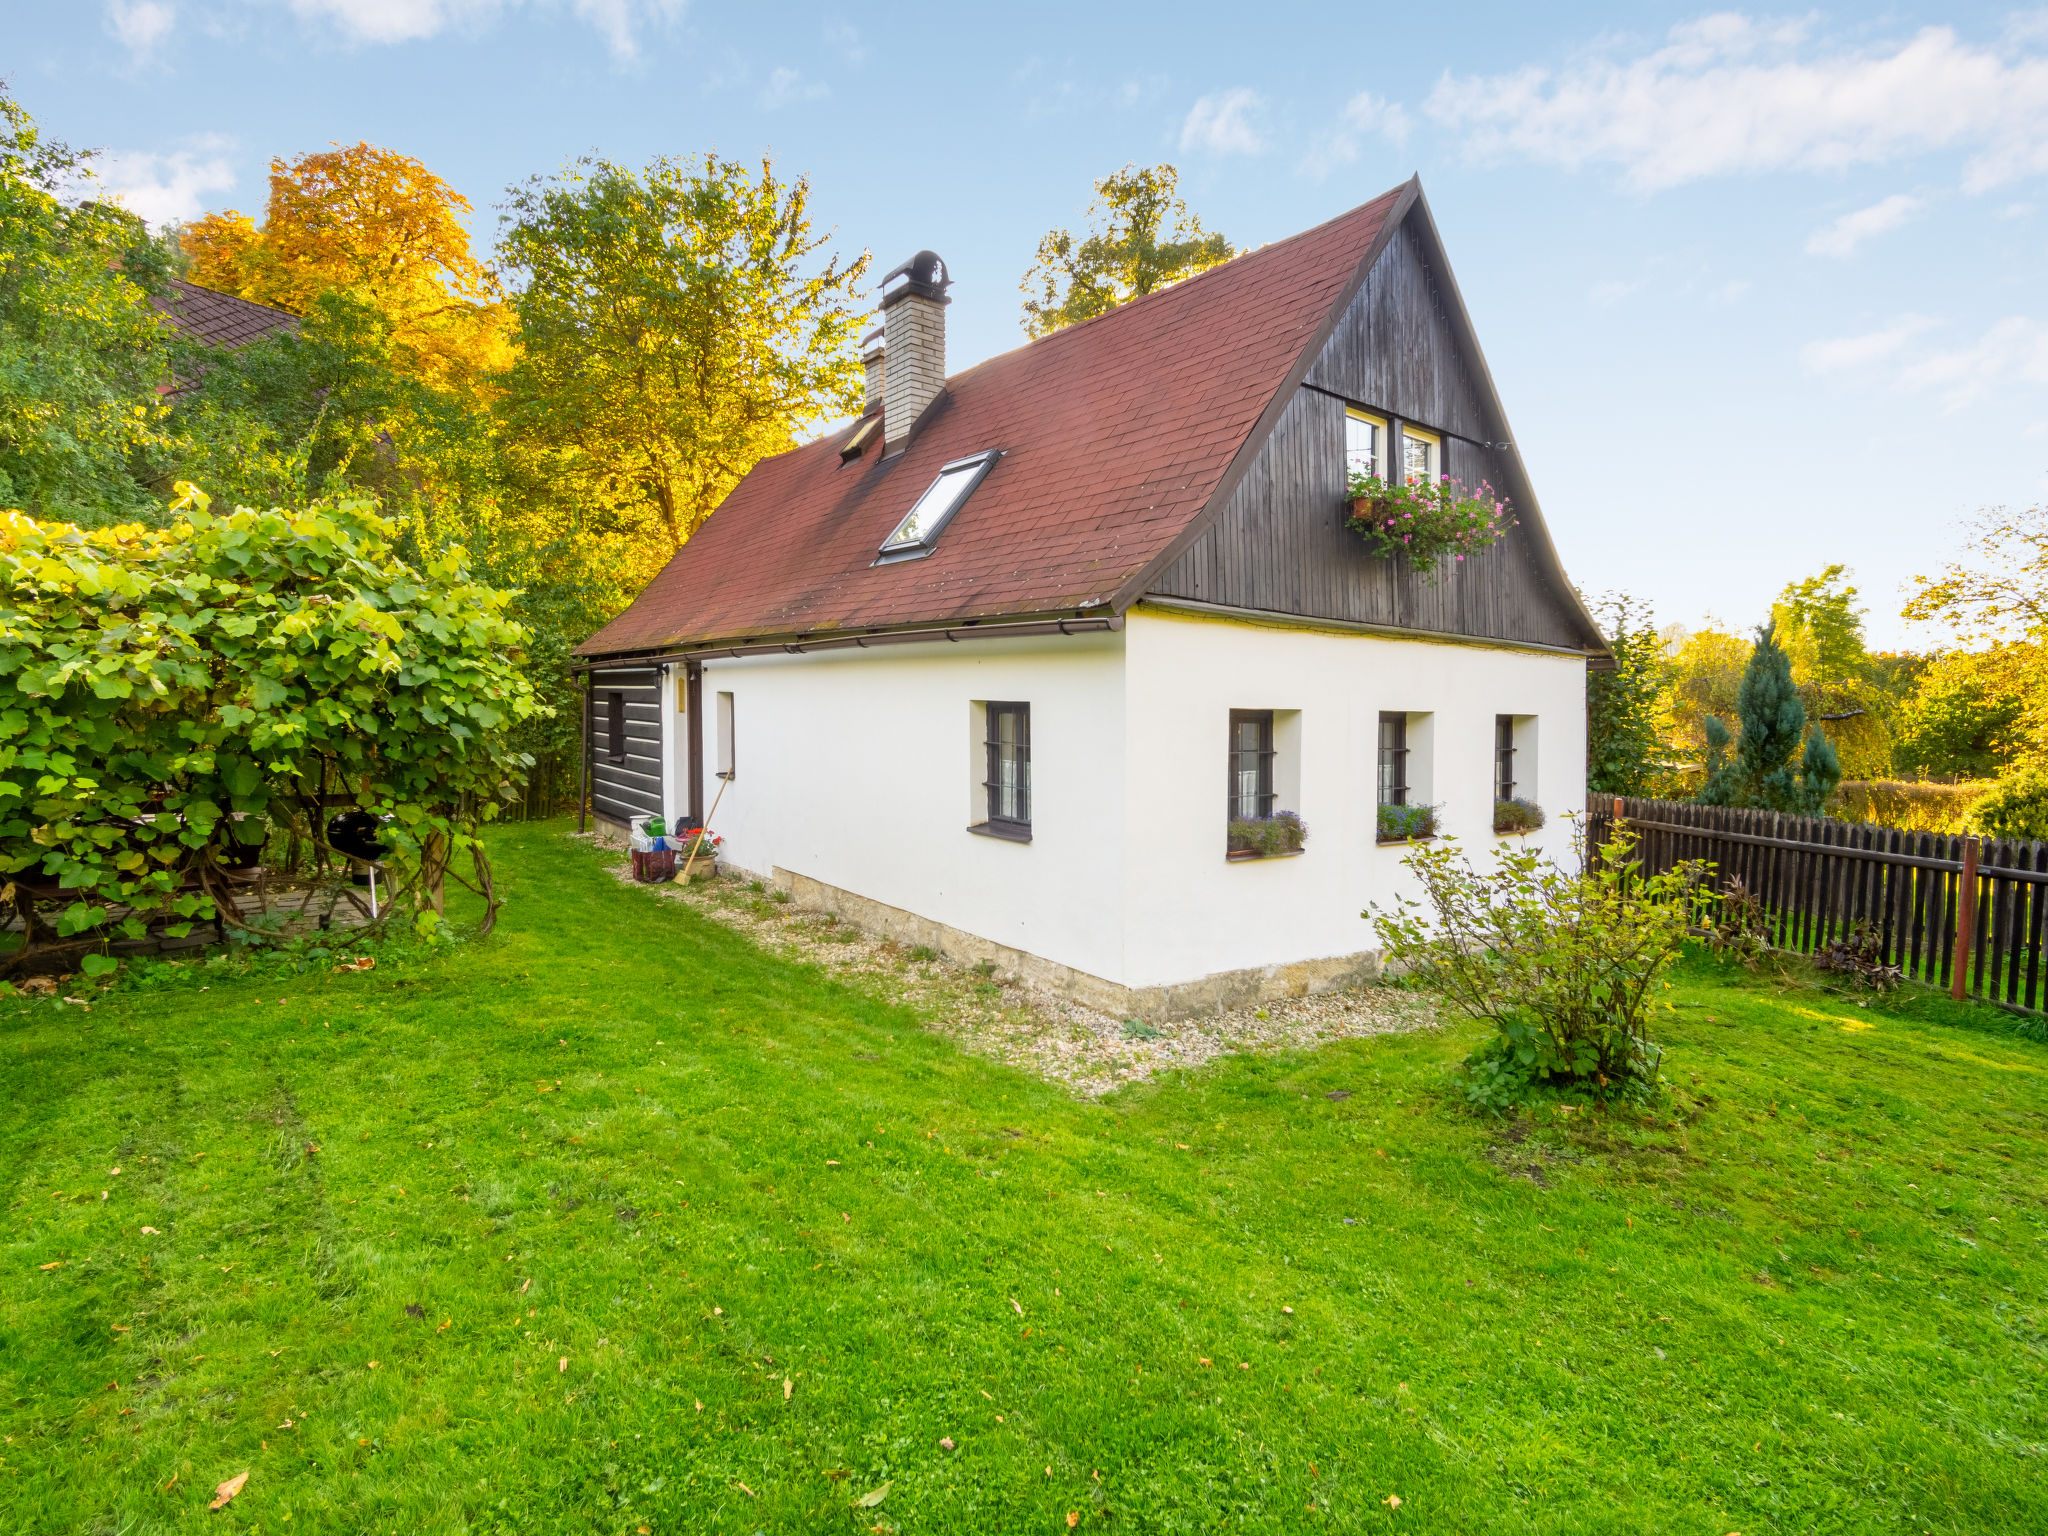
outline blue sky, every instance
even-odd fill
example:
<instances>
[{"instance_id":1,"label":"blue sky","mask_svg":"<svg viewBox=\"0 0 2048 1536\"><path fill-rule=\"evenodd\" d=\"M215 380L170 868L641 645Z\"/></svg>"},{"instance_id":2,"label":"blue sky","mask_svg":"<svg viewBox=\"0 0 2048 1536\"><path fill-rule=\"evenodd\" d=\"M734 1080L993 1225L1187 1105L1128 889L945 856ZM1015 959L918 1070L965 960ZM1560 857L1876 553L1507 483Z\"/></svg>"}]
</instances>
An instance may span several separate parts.
<instances>
[{"instance_id":1,"label":"blue sky","mask_svg":"<svg viewBox=\"0 0 2048 1536\"><path fill-rule=\"evenodd\" d=\"M268 159L364 138L418 156L477 204L476 232L487 243L504 186L591 150L631 162L716 149L810 176L818 220L885 268L925 245L946 256L956 279L949 340L953 368L1020 343L1017 285L1043 232L1078 220L1096 178L1128 161L1176 163L1189 204L1237 244L1259 244L1322 221L1419 171L1566 567L1589 595L1622 588L1653 601L1662 621L1754 623L1782 584L1839 560L1854 567L1879 643L1926 642L1896 618L1906 583L1955 548L1958 519L1985 505L2039 503L2048 486L2048 12L1974 8L1717 12L1697 6L1322 6L746 7L674 0L80 0L61 6L10 0L0 66L20 100L59 137L108 151L103 178L154 219L232 206L260 214Z\"/></svg>"}]
</instances>

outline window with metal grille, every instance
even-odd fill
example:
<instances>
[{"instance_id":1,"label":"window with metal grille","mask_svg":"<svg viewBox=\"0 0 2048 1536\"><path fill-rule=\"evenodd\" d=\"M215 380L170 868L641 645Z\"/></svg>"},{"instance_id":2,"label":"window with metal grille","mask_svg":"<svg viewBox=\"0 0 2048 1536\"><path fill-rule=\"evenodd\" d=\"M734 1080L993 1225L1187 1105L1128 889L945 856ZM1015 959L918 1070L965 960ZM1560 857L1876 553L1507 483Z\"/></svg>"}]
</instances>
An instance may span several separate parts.
<instances>
[{"instance_id":1,"label":"window with metal grille","mask_svg":"<svg viewBox=\"0 0 2048 1536\"><path fill-rule=\"evenodd\" d=\"M1379 718L1378 753L1378 800L1381 805L1406 805L1408 798L1408 770L1407 715L1400 712L1382 712Z\"/></svg>"},{"instance_id":2,"label":"window with metal grille","mask_svg":"<svg viewBox=\"0 0 2048 1536\"><path fill-rule=\"evenodd\" d=\"M991 702L986 705L986 796L987 820L991 830L1029 833L1032 817L1031 794L1030 705L1024 702Z\"/></svg>"},{"instance_id":3,"label":"window with metal grille","mask_svg":"<svg viewBox=\"0 0 2048 1536\"><path fill-rule=\"evenodd\" d=\"M624 764L627 759L625 700L623 692L614 691L607 694L607 743L609 760L615 764Z\"/></svg>"},{"instance_id":4,"label":"window with metal grille","mask_svg":"<svg viewBox=\"0 0 2048 1536\"><path fill-rule=\"evenodd\" d=\"M1273 767L1273 711L1231 710L1229 717L1229 753L1228 814L1231 819L1263 818L1272 815L1274 802Z\"/></svg>"},{"instance_id":5,"label":"window with metal grille","mask_svg":"<svg viewBox=\"0 0 2048 1536\"><path fill-rule=\"evenodd\" d=\"M1515 787L1515 738L1514 717L1510 715L1497 715L1496 720L1495 770L1495 799L1502 801L1513 800Z\"/></svg>"}]
</instances>

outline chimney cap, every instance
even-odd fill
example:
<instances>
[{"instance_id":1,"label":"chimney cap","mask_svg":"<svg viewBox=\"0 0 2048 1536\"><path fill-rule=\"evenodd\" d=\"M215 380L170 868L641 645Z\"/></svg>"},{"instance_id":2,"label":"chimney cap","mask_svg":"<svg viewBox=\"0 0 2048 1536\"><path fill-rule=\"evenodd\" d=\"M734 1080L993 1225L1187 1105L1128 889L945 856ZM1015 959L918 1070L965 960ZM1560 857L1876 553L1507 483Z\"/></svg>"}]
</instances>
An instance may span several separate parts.
<instances>
[{"instance_id":1,"label":"chimney cap","mask_svg":"<svg viewBox=\"0 0 2048 1536\"><path fill-rule=\"evenodd\" d=\"M863 356L883 350L885 343L885 328L877 327L862 338L860 345Z\"/></svg>"},{"instance_id":2,"label":"chimney cap","mask_svg":"<svg viewBox=\"0 0 2048 1536\"><path fill-rule=\"evenodd\" d=\"M945 292L950 286L950 279L944 260L929 249L921 251L886 274L881 281L883 307L912 294L946 303ZM906 281L892 290L890 285L900 278Z\"/></svg>"}]
</instances>

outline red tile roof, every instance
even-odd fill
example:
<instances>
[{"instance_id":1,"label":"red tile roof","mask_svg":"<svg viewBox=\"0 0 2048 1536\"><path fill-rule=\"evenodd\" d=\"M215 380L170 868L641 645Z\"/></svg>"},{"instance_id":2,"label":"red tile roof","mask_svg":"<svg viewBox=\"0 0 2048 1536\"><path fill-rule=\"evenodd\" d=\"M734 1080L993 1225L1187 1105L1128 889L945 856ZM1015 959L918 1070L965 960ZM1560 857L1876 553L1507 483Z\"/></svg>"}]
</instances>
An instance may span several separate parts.
<instances>
[{"instance_id":1,"label":"red tile roof","mask_svg":"<svg viewBox=\"0 0 2048 1536\"><path fill-rule=\"evenodd\" d=\"M1104 603L1163 554L1205 509L1263 414L1347 291L1405 189L1397 189L1336 219L952 376L901 455L884 461L871 451L842 466L837 453L853 427L758 464L631 606L578 648L590 656L743 640L1060 612ZM990 448L1005 455L955 515L927 558L872 568L879 547L945 462Z\"/></svg>"},{"instance_id":2,"label":"red tile roof","mask_svg":"<svg viewBox=\"0 0 2048 1536\"><path fill-rule=\"evenodd\" d=\"M171 280L166 293L152 297L152 303L180 333L209 346L234 349L280 330L298 326L298 318L286 311L180 280Z\"/></svg>"}]
</instances>

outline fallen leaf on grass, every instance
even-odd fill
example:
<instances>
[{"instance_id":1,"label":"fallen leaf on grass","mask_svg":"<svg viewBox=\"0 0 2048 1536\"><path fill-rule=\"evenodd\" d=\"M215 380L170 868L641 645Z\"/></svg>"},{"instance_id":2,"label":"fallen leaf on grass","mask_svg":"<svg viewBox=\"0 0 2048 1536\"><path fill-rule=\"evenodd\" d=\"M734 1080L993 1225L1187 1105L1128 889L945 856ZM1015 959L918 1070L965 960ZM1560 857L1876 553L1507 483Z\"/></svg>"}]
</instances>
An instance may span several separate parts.
<instances>
[{"instance_id":1,"label":"fallen leaf on grass","mask_svg":"<svg viewBox=\"0 0 2048 1536\"><path fill-rule=\"evenodd\" d=\"M741 1491L751 1497L758 1497L760 1496L743 1482L736 1481L735 1486Z\"/></svg>"},{"instance_id":2,"label":"fallen leaf on grass","mask_svg":"<svg viewBox=\"0 0 2048 1536\"><path fill-rule=\"evenodd\" d=\"M63 1266L67 1261L58 1260L46 1263L39 1266L39 1270L48 1271Z\"/></svg>"},{"instance_id":3,"label":"fallen leaf on grass","mask_svg":"<svg viewBox=\"0 0 2048 1536\"><path fill-rule=\"evenodd\" d=\"M145 1235L161 1235L160 1230L150 1226L143 1226L138 1230Z\"/></svg>"},{"instance_id":4,"label":"fallen leaf on grass","mask_svg":"<svg viewBox=\"0 0 2048 1536\"><path fill-rule=\"evenodd\" d=\"M568 1357L561 1357L558 1361L558 1373L565 1373L568 1362Z\"/></svg>"},{"instance_id":5,"label":"fallen leaf on grass","mask_svg":"<svg viewBox=\"0 0 2048 1536\"><path fill-rule=\"evenodd\" d=\"M861 1508L875 1508L883 1502L893 1485L892 1481L886 1482L855 1500L852 1507Z\"/></svg>"},{"instance_id":6,"label":"fallen leaf on grass","mask_svg":"<svg viewBox=\"0 0 2048 1536\"><path fill-rule=\"evenodd\" d=\"M216 1486L216 1498L208 1506L209 1510L217 1511L222 1508L242 1490L250 1475L246 1471Z\"/></svg>"},{"instance_id":7,"label":"fallen leaf on grass","mask_svg":"<svg viewBox=\"0 0 2048 1536\"><path fill-rule=\"evenodd\" d=\"M1383 1502L1391 1508L1397 1509L1401 1506L1402 1502L1401 1498L1397 1495L1389 1495Z\"/></svg>"},{"instance_id":8,"label":"fallen leaf on grass","mask_svg":"<svg viewBox=\"0 0 2048 1536\"><path fill-rule=\"evenodd\" d=\"M786 1402L790 1400L793 1390L793 1383L790 1377L785 1376L783 1383L784 1398Z\"/></svg>"},{"instance_id":9,"label":"fallen leaf on grass","mask_svg":"<svg viewBox=\"0 0 2048 1536\"><path fill-rule=\"evenodd\" d=\"M956 1447L956 1442L950 1437L943 1437L939 1442L940 1448L947 1451L953 1451Z\"/></svg>"},{"instance_id":10,"label":"fallen leaf on grass","mask_svg":"<svg viewBox=\"0 0 2048 1536\"><path fill-rule=\"evenodd\" d=\"M447 1331L452 1325L452 1318L444 1319L443 1323L438 1326L437 1333Z\"/></svg>"},{"instance_id":11,"label":"fallen leaf on grass","mask_svg":"<svg viewBox=\"0 0 2048 1536\"><path fill-rule=\"evenodd\" d=\"M1010 1303L1017 1315L1021 1317L1023 1314L1023 1310L1021 1306L1015 1298L1011 1298Z\"/></svg>"},{"instance_id":12,"label":"fallen leaf on grass","mask_svg":"<svg viewBox=\"0 0 2048 1536\"><path fill-rule=\"evenodd\" d=\"M1202 1366L1207 1367L1212 1365L1212 1359L1205 1357L1200 1357L1198 1363Z\"/></svg>"},{"instance_id":13,"label":"fallen leaf on grass","mask_svg":"<svg viewBox=\"0 0 2048 1536\"><path fill-rule=\"evenodd\" d=\"M121 1332L131 1331L131 1325L111 1325L112 1331Z\"/></svg>"},{"instance_id":14,"label":"fallen leaf on grass","mask_svg":"<svg viewBox=\"0 0 2048 1536\"><path fill-rule=\"evenodd\" d=\"M1066 1517L1066 1523L1070 1529L1078 1526L1080 1519L1079 1511L1069 1511Z\"/></svg>"}]
</instances>

